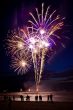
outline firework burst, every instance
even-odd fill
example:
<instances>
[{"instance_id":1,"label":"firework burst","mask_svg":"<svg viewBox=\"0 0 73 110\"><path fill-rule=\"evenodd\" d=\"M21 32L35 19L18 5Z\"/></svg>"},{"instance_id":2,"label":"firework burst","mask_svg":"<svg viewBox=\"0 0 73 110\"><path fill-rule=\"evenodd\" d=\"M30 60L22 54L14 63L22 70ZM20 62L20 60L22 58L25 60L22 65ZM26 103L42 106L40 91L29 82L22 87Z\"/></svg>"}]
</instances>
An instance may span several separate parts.
<instances>
[{"instance_id":1,"label":"firework burst","mask_svg":"<svg viewBox=\"0 0 73 110\"><path fill-rule=\"evenodd\" d=\"M23 74L27 72L31 65L30 55L29 57L28 54L21 54L23 55L19 54L18 55L14 55L12 58L11 62L13 63L10 65L12 69L13 67L14 71L17 71L19 75L20 74Z\"/></svg>"},{"instance_id":2,"label":"firework burst","mask_svg":"<svg viewBox=\"0 0 73 110\"><path fill-rule=\"evenodd\" d=\"M26 33L22 33L22 29L20 29L18 33L16 31L12 32L11 36L8 37L7 42L8 52L11 56L12 61L11 59L12 64L9 66L12 67L14 70L15 71L19 72L17 73L20 74L18 73L23 74L30 68L31 64L30 62L32 62L31 59L32 61L31 55L28 50L27 47L28 49L28 44L27 40Z\"/></svg>"},{"instance_id":3,"label":"firework burst","mask_svg":"<svg viewBox=\"0 0 73 110\"><path fill-rule=\"evenodd\" d=\"M11 37L10 35L7 41L8 52L12 54L10 55L14 55L18 53L25 53L26 49L27 51L26 46L26 40L22 37L24 36L19 35L16 33L17 34L12 33Z\"/></svg>"},{"instance_id":4,"label":"firework burst","mask_svg":"<svg viewBox=\"0 0 73 110\"><path fill-rule=\"evenodd\" d=\"M55 16L56 10L54 11L50 14L49 13L50 6L49 8L49 5L47 9L45 13L44 11L44 3L42 3L42 9L40 14L37 7L36 9L37 19L36 18L31 12L29 13L33 20L28 20L29 24L30 22L30 26L28 26L28 29L31 31L29 32L34 32L30 34L30 43L29 48L30 48L32 52L32 56L34 65L35 73L35 79L37 83L37 85L40 81L42 74L44 64L45 58L46 53L47 51L52 49L52 44L56 45L56 41L53 38L53 36L60 40L61 38L60 36L56 34L56 31L61 29L62 28L64 24L63 21L66 18L61 18L60 15L57 15L54 19L53 16L54 14Z\"/></svg>"},{"instance_id":5,"label":"firework burst","mask_svg":"<svg viewBox=\"0 0 73 110\"><path fill-rule=\"evenodd\" d=\"M33 62L34 66L35 76L36 85L39 84L41 79L44 65L45 60L45 56L47 53L47 51L52 50L52 45L56 46L56 41L52 38L55 37L59 40L62 38L60 36L56 34L56 31L61 29L62 28L64 24L63 21L65 18L60 17L60 15L55 16L56 10L54 11L50 14L49 13L50 6L49 8L49 5L45 12L44 9L44 3L42 3L42 9L40 14L38 10L36 7L37 20L36 18L31 12L29 13L33 20L29 20L27 21L31 24L24 29L20 29L18 33L12 35L8 40L8 48L13 57L12 58L12 66L15 70L16 72L18 69L18 73L22 73L22 74L26 71L27 71L30 66L30 62L34 61ZM62 45L64 46L63 42Z\"/></svg>"}]
</instances>

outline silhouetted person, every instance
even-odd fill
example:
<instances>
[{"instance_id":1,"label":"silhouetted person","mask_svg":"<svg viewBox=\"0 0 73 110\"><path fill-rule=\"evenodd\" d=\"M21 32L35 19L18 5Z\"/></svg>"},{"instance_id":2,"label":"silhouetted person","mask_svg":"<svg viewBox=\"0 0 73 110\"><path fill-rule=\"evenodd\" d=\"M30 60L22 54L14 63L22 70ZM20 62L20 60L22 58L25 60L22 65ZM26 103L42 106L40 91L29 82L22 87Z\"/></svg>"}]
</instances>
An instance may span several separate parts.
<instances>
[{"instance_id":1,"label":"silhouetted person","mask_svg":"<svg viewBox=\"0 0 73 110\"><path fill-rule=\"evenodd\" d=\"M30 101L30 96L27 95L26 97L26 101Z\"/></svg>"},{"instance_id":2,"label":"silhouetted person","mask_svg":"<svg viewBox=\"0 0 73 110\"><path fill-rule=\"evenodd\" d=\"M50 96L48 94L47 99L48 102L50 100Z\"/></svg>"},{"instance_id":3,"label":"silhouetted person","mask_svg":"<svg viewBox=\"0 0 73 110\"><path fill-rule=\"evenodd\" d=\"M35 101L38 101L38 96L35 96Z\"/></svg>"},{"instance_id":4,"label":"silhouetted person","mask_svg":"<svg viewBox=\"0 0 73 110\"><path fill-rule=\"evenodd\" d=\"M24 98L21 94L20 99L21 97L21 101L24 101Z\"/></svg>"},{"instance_id":5,"label":"silhouetted person","mask_svg":"<svg viewBox=\"0 0 73 110\"><path fill-rule=\"evenodd\" d=\"M8 100L7 99L7 96L4 96L4 101Z\"/></svg>"},{"instance_id":6,"label":"silhouetted person","mask_svg":"<svg viewBox=\"0 0 73 110\"><path fill-rule=\"evenodd\" d=\"M11 110L12 101L10 96L9 98L8 101L8 109Z\"/></svg>"},{"instance_id":7,"label":"silhouetted person","mask_svg":"<svg viewBox=\"0 0 73 110\"><path fill-rule=\"evenodd\" d=\"M13 101L15 101L15 96L13 96Z\"/></svg>"},{"instance_id":8,"label":"silhouetted person","mask_svg":"<svg viewBox=\"0 0 73 110\"><path fill-rule=\"evenodd\" d=\"M54 95L50 94L50 101L53 102L53 96Z\"/></svg>"},{"instance_id":9,"label":"silhouetted person","mask_svg":"<svg viewBox=\"0 0 73 110\"><path fill-rule=\"evenodd\" d=\"M42 101L42 96L39 96L39 101Z\"/></svg>"}]
</instances>

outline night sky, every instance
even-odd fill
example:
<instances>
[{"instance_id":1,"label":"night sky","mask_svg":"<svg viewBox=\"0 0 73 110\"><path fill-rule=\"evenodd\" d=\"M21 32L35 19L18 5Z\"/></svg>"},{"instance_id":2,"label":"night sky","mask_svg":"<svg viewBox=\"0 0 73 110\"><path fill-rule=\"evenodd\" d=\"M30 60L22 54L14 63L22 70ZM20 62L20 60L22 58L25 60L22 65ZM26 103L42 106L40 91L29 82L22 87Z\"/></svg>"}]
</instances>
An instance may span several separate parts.
<instances>
[{"instance_id":1,"label":"night sky","mask_svg":"<svg viewBox=\"0 0 73 110\"><path fill-rule=\"evenodd\" d=\"M46 63L45 61L44 72L50 73L48 72L51 71L56 73L56 72L61 74L62 72L69 71L73 71L73 9L73 4L71 0L0 0L0 78L1 80L1 76L14 75L16 74L9 66L11 62L10 57L6 55L6 51L5 40L7 37L8 30L11 30L18 27L22 28L23 26L27 24L27 20L29 19L29 11L33 12L31 13L35 13L35 12L34 8L37 7L40 9L42 2L46 3L45 4L45 8L49 5L51 5L51 10L53 10L57 9L57 13L61 15L66 17L65 23L65 27L63 29L64 34L62 35L66 36L65 35L69 37L70 38L69 40L65 39L63 41L66 46L66 48L65 49L61 47L50 61L51 62ZM31 68L28 73L33 73L33 68ZM26 76L25 80L26 79L28 78L28 80L30 79ZM24 79L22 77L22 79L20 81ZM15 81L19 83L17 80ZM31 77L33 76L32 74ZM25 78L25 75L24 76Z\"/></svg>"}]
</instances>

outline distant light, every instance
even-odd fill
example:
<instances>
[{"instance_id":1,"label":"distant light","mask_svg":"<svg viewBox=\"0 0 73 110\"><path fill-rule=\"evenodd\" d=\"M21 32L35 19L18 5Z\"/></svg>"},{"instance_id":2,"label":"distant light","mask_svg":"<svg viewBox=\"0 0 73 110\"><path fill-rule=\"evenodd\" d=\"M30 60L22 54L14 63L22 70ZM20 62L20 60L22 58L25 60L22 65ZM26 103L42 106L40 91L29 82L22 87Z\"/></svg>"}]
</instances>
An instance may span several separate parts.
<instances>
[{"instance_id":1,"label":"distant light","mask_svg":"<svg viewBox=\"0 0 73 110\"><path fill-rule=\"evenodd\" d=\"M40 29L40 33L41 35L45 34L45 30L44 29Z\"/></svg>"},{"instance_id":2,"label":"distant light","mask_svg":"<svg viewBox=\"0 0 73 110\"><path fill-rule=\"evenodd\" d=\"M30 88L28 91L30 92Z\"/></svg>"},{"instance_id":3,"label":"distant light","mask_svg":"<svg viewBox=\"0 0 73 110\"><path fill-rule=\"evenodd\" d=\"M21 87L20 92L22 92L23 91Z\"/></svg>"},{"instance_id":4,"label":"distant light","mask_svg":"<svg viewBox=\"0 0 73 110\"><path fill-rule=\"evenodd\" d=\"M38 93L38 88L36 90Z\"/></svg>"}]
</instances>

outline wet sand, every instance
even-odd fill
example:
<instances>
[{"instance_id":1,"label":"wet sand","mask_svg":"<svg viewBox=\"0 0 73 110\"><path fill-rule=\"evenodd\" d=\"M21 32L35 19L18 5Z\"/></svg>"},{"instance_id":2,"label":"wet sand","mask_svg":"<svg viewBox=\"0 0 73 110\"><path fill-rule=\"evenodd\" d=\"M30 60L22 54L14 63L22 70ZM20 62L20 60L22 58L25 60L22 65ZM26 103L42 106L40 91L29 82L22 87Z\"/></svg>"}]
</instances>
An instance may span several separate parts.
<instances>
[{"instance_id":1,"label":"wet sand","mask_svg":"<svg viewBox=\"0 0 73 110\"><path fill-rule=\"evenodd\" d=\"M73 102L23 102L25 101L21 102L19 101L11 102L11 103L9 106L9 102L0 101L0 110L73 110Z\"/></svg>"}]
</instances>

